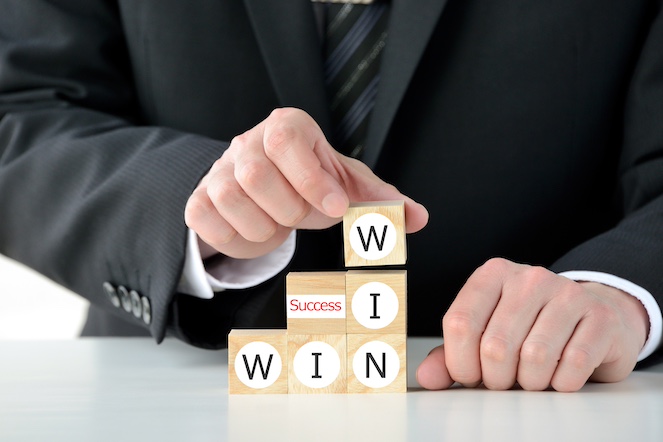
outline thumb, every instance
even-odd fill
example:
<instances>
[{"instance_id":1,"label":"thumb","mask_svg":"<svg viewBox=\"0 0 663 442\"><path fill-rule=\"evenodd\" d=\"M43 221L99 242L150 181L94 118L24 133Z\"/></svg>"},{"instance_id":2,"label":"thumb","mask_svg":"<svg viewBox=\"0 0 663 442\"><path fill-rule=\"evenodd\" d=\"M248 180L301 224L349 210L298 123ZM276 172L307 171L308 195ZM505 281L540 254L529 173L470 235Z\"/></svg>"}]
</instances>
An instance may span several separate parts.
<instances>
[{"instance_id":1,"label":"thumb","mask_svg":"<svg viewBox=\"0 0 663 442\"><path fill-rule=\"evenodd\" d=\"M401 192L394 186L384 181L372 172L370 168L360 161L346 157L347 163L345 168L346 172L343 180L345 185L346 191L351 202L378 201L404 201L405 209L405 213L406 233L414 233L424 228L428 222L429 218L428 210L421 204Z\"/></svg>"},{"instance_id":2,"label":"thumb","mask_svg":"<svg viewBox=\"0 0 663 442\"><path fill-rule=\"evenodd\" d=\"M451 377L447 369L445 362L445 358L444 345L440 345L432 350L428 355L421 363L417 370L416 374L417 382L424 388L430 390L438 390L447 389L453 385L454 381Z\"/></svg>"}]
</instances>

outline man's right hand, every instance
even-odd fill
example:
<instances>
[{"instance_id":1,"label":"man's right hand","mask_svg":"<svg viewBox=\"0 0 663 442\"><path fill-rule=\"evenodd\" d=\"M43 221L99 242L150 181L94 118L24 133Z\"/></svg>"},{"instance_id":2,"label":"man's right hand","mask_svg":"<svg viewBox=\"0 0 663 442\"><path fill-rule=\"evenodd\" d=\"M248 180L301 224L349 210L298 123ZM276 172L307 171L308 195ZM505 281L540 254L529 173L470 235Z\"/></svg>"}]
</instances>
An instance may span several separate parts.
<instances>
[{"instance_id":1,"label":"man's right hand","mask_svg":"<svg viewBox=\"0 0 663 442\"><path fill-rule=\"evenodd\" d=\"M293 229L323 229L338 223L351 202L370 201L405 200L406 232L411 233L422 229L428 221L428 212L424 207L401 193L393 186L381 180L365 165L357 160L338 153L328 142L316 122L304 111L292 108L275 109L269 117L250 130L234 138L229 147L201 181L190 197L185 210L186 224L197 233L201 241L203 258L218 252L230 257L246 259L265 255L283 243Z\"/></svg>"}]
</instances>

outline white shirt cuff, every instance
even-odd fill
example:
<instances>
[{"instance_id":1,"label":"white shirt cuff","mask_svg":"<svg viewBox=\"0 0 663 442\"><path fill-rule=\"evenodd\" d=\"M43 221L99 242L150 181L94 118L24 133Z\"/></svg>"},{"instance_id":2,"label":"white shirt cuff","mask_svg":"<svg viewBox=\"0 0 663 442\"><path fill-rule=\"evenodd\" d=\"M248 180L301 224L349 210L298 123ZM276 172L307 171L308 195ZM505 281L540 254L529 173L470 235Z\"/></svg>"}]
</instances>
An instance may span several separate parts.
<instances>
[{"instance_id":1,"label":"white shirt cuff","mask_svg":"<svg viewBox=\"0 0 663 442\"><path fill-rule=\"evenodd\" d=\"M637 298L644 306L648 314L650 323L649 334L645 343L638 356L638 362L649 356L658 348L661 343L663 332L663 320L661 309L652 295L645 289L627 280L623 279L611 274L591 271L567 271L559 274L575 281L596 282L619 289Z\"/></svg>"},{"instance_id":2,"label":"white shirt cuff","mask_svg":"<svg viewBox=\"0 0 663 442\"><path fill-rule=\"evenodd\" d=\"M261 257L250 259L237 259L226 257L206 269L201 258L197 235L193 230L189 229L187 243L184 266L178 289L179 292L203 299L212 299L215 293L227 289L243 289L257 286L276 275L286 267L294 255L296 242L296 231L292 231L284 243L276 249L268 254Z\"/></svg>"}]
</instances>

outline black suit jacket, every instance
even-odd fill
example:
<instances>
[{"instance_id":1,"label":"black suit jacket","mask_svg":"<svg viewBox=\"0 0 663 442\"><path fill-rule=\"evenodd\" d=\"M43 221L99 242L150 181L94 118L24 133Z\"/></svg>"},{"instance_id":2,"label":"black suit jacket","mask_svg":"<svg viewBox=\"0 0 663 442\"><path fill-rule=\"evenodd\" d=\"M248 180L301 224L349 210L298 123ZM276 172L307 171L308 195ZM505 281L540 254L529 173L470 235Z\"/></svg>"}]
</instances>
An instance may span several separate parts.
<instances>
[{"instance_id":1,"label":"black suit jacket","mask_svg":"<svg viewBox=\"0 0 663 442\"><path fill-rule=\"evenodd\" d=\"M328 132L329 120L322 76L319 41L309 0L188 0L1 0L0 11L0 251L31 266L89 299L99 315L143 323L111 305L101 288L104 280L134 289L151 299L153 318L149 331L159 342L168 332L203 348L223 346L230 326L272 325L283 321L282 275L254 289L219 293L212 302L177 294L186 237L182 210L191 191L233 136L254 126L278 106L296 106L308 111ZM377 173L430 208L430 226L409 238L409 330L411 334L439 334L439 319L470 272L492 255L547 266L556 271L572 269L608 272L630 280L663 300L663 19L660 0L392 0L389 37L381 69L381 81L363 158ZM302 234L292 269L338 269L341 234L335 230Z\"/></svg>"}]
</instances>

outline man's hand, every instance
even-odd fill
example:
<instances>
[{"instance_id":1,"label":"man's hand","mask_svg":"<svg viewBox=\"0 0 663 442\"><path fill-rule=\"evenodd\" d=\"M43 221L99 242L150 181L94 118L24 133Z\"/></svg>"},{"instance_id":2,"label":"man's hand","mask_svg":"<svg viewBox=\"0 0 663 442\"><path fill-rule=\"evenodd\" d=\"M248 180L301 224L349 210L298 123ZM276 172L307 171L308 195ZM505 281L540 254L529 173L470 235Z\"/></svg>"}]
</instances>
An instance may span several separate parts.
<instances>
[{"instance_id":1,"label":"man's hand","mask_svg":"<svg viewBox=\"0 0 663 442\"><path fill-rule=\"evenodd\" d=\"M405 200L406 230L410 233L422 229L428 221L428 213L425 208L380 179L363 163L338 153L328 143L319 127L307 113L297 109L287 108L274 110L269 117L250 130L233 139L229 147L195 189L186 206L185 219L188 226L196 232L202 241L201 250L204 258L218 252L234 258L253 258L267 254L283 243L292 229L323 229L338 223L352 201Z\"/></svg>"},{"instance_id":2,"label":"man's hand","mask_svg":"<svg viewBox=\"0 0 663 442\"><path fill-rule=\"evenodd\" d=\"M434 349L418 368L417 377L421 386L428 389L446 389L455 382L472 387L483 383L487 388L497 390L510 389L516 382L526 390L543 390L549 387L566 392L579 390L587 381L612 382L623 380L631 372L648 333L649 321L646 311L640 301L622 291L596 283L578 283L539 267L521 265L502 259L492 259L474 272L463 287L442 321L444 344Z\"/></svg>"}]
</instances>

